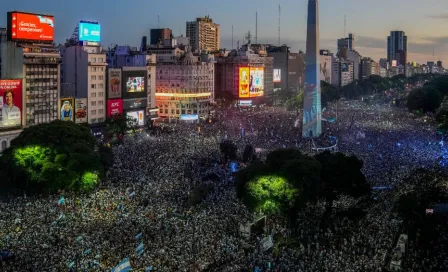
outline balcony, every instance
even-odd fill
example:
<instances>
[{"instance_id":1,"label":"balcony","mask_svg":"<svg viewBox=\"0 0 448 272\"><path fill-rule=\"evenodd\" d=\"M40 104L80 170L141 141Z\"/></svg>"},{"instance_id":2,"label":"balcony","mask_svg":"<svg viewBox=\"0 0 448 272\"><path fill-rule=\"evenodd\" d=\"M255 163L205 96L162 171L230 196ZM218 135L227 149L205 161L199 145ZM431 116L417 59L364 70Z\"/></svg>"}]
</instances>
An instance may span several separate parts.
<instances>
[{"instance_id":1,"label":"balcony","mask_svg":"<svg viewBox=\"0 0 448 272\"><path fill-rule=\"evenodd\" d=\"M107 62L88 62L88 65L91 66L106 66L108 65Z\"/></svg>"}]
</instances>

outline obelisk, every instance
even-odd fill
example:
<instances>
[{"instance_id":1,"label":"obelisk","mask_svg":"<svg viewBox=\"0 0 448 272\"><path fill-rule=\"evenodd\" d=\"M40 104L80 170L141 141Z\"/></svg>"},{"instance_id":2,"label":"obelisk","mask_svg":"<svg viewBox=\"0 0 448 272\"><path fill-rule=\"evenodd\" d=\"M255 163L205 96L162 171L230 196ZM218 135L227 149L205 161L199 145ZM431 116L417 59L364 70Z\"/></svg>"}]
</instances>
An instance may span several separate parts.
<instances>
[{"instance_id":1,"label":"obelisk","mask_svg":"<svg viewBox=\"0 0 448 272\"><path fill-rule=\"evenodd\" d=\"M318 0L308 0L307 32L305 65L305 85L303 105L303 116L302 137L306 138L313 137L317 137L322 133L321 120L321 97L320 80L319 43L319 25L318 4Z\"/></svg>"}]
</instances>

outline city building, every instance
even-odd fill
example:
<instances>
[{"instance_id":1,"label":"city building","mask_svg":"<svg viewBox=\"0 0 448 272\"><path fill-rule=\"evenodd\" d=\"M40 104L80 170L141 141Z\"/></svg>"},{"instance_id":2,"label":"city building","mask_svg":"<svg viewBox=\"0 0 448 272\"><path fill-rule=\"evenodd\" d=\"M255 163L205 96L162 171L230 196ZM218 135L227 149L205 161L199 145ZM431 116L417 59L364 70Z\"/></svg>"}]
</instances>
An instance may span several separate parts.
<instances>
[{"instance_id":1,"label":"city building","mask_svg":"<svg viewBox=\"0 0 448 272\"><path fill-rule=\"evenodd\" d=\"M347 59L353 62L353 76L354 80L358 80L360 79L361 67L361 61L362 57L356 50L352 50L347 48L341 48L338 54L338 57L345 59Z\"/></svg>"},{"instance_id":2,"label":"city building","mask_svg":"<svg viewBox=\"0 0 448 272\"><path fill-rule=\"evenodd\" d=\"M366 79L370 77L372 75L379 75L379 64L370 58L369 58L366 57L361 60L361 79Z\"/></svg>"},{"instance_id":3,"label":"city building","mask_svg":"<svg viewBox=\"0 0 448 272\"><path fill-rule=\"evenodd\" d=\"M382 67L380 67L379 70L379 75L382 77L387 77L387 69Z\"/></svg>"},{"instance_id":4,"label":"city building","mask_svg":"<svg viewBox=\"0 0 448 272\"><path fill-rule=\"evenodd\" d=\"M327 82L329 84L333 83L332 82L332 73L333 69L332 68L334 60L334 55L328 50L320 50L320 80L323 81Z\"/></svg>"},{"instance_id":5,"label":"city building","mask_svg":"<svg viewBox=\"0 0 448 272\"><path fill-rule=\"evenodd\" d=\"M163 41L163 47L174 48L179 47L183 47L191 45L188 37L180 36L178 37L174 37Z\"/></svg>"},{"instance_id":6,"label":"city building","mask_svg":"<svg viewBox=\"0 0 448 272\"><path fill-rule=\"evenodd\" d=\"M305 73L305 85L303 107L303 116L302 137L306 138L311 137L318 137L322 133L321 118L322 118L321 105L320 70L319 57L319 23L318 0L309 0L308 3L307 30L306 51L305 62L306 66Z\"/></svg>"},{"instance_id":7,"label":"city building","mask_svg":"<svg viewBox=\"0 0 448 272\"><path fill-rule=\"evenodd\" d=\"M343 48L349 49L350 50L354 50L355 40L354 34L350 33L348 37L342 38L337 40L337 46L338 52Z\"/></svg>"},{"instance_id":8,"label":"city building","mask_svg":"<svg viewBox=\"0 0 448 272\"><path fill-rule=\"evenodd\" d=\"M62 76L62 80L61 99L75 98L75 108L82 104L86 112L86 116L74 116L75 123L87 123L95 127L95 125L104 122L106 118L106 98L107 80L106 76L107 68L106 55L100 43L100 25L96 22L81 21L76 27L71 38L67 41L65 45L61 46L63 71ZM86 35L86 29L91 33Z\"/></svg>"},{"instance_id":9,"label":"city building","mask_svg":"<svg viewBox=\"0 0 448 272\"><path fill-rule=\"evenodd\" d=\"M389 36L387 38L387 60L392 67L392 63L395 59L397 65L401 65L405 66L407 62L407 37L403 31L391 31Z\"/></svg>"},{"instance_id":10,"label":"city building","mask_svg":"<svg viewBox=\"0 0 448 272\"><path fill-rule=\"evenodd\" d=\"M336 86L336 87L340 88L349 84L353 82L354 80L354 62L346 58L339 58L335 57L333 60L332 71L332 85Z\"/></svg>"},{"instance_id":11,"label":"city building","mask_svg":"<svg viewBox=\"0 0 448 272\"><path fill-rule=\"evenodd\" d=\"M163 44L164 41L169 39L173 37L172 32L172 30L168 28L164 28L160 29L151 29L150 32L150 45L154 45Z\"/></svg>"},{"instance_id":12,"label":"city building","mask_svg":"<svg viewBox=\"0 0 448 272\"><path fill-rule=\"evenodd\" d=\"M197 122L201 119L205 120L209 118L213 107L215 82L214 83L215 66L214 55L204 54L198 56L194 55L191 51L187 51L184 55L177 56L170 60L166 59L157 63L156 98L156 104L159 110L159 116L170 121L173 120L181 120Z\"/></svg>"},{"instance_id":13,"label":"city building","mask_svg":"<svg viewBox=\"0 0 448 272\"><path fill-rule=\"evenodd\" d=\"M191 45L194 52L206 51L208 52L212 51L216 51L220 49L220 25L213 22L213 20L208 16L201 18L197 18L196 21L186 22L186 37L188 37Z\"/></svg>"},{"instance_id":14,"label":"city building","mask_svg":"<svg viewBox=\"0 0 448 272\"><path fill-rule=\"evenodd\" d=\"M108 74L107 109L108 116L115 114L124 114L138 120L138 126L144 126L150 120L154 120L158 118L158 110L156 106L156 68L157 56L149 51L153 50L149 47L147 52L141 52L129 46L116 46L107 51Z\"/></svg>"},{"instance_id":15,"label":"city building","mask_svg":"<svg viewBox=\"0 0 448 272\"><path fill-rule=\"evenodd\" d=\"M21 128L53 121L60 117L59 92L60 94L60 68L61 58L59 50L53 45L54 37L54 20L53 16L47 15L40 15L13 11L7 13L7 38L4 37L4 29L2 32L0 56L1 62L1 70L0 95L3 96L6 91L14 88L12 95L14 106L18 113L9 115L2 114L2 121L0 125L0 142L1 151L10 146L10 141L14 138L21 132ZM45 30L37 35L29 35L25 31L15 27L14 21L19 23L27 21L32 16L39 16L52 23L41 28ZM7 117L11 122L6 122ZM2 88L7 86L7 90Z\"/></svg>"},{"instance_id":16,"label":"city building","mask_svg":"<svg viewBox=\"0 0 448 272\"><path fill-rule=\"evenodd\" d=\"M266 46L261 46L264 50L253 50L252 46L246 44L237 50L233 50L224 54L220 53L216 60L217 61L215 75L215 88L217 97L233 97L233 99L246 100L245 104L250 103L256 104L264 102L263 97L272 96L274 89L274 81L273 72L274 58L267 55L266 50Z\"/></svg>"},{"instance_id":17,"label":"city building","mask_svg":"<svg viewBox=\"0 0 448 272\"><path fill-rule=\"evenodd\" d=\"M267 45L267 55L273 58L274 89L281 89L285 90L287 89L294 90L298 91L303 83L304 75L304 56L303 52L295 53L290 52L290 48L285 45L279 47L270 45Z\"/></svg>"},{"instance_id":18,"label":"city building","mask_svg":"<svg viewBox=\"0 0 448 272\"><path fill-rule=\"evenodd\" d=\"M382 58L379 60L379 64L380 68L383 68L387 70L389 68L389 64L387 60L387 58Z\"/></svg>"}]
</instances>

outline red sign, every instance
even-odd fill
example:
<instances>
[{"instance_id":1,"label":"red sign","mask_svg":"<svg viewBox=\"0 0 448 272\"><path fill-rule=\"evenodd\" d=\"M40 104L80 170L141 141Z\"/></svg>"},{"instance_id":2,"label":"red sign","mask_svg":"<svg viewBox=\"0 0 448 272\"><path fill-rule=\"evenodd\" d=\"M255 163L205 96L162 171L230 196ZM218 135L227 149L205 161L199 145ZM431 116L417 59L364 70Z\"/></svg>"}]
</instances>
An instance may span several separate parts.
<instances>
[{"instance_id":1,"label":"red sign","mask_svg":"<svg viewBox=\"0 0 448 272\"><path fill-rule=\"evenodd\" d=\"M45 41L54 41L54 16L49 16L33 14L14 12L12 11L9 24L10 34L11 40L22 40Z\"/></svg>"},{"instance_id":2,"label":"red sign","mask_svg":"<svg viewBox=\"0 0 448 272\"><path fill-rule=\"evenodd\" d=\"M109 117L113 115L121 115L123 112L123 100L121 99L112 99L107 101L107 116Z\"/></svg>"},{"instance_id":3,"label":"red sign","mask_svg":"<svg viewBox=\"0 0 448 272\"><path fill-rule=\"evenodd\" d=\"M0 80L0 128L21 126L22 116L22 79L15 79L13 80Z\"/></svg>"}]
</instances>

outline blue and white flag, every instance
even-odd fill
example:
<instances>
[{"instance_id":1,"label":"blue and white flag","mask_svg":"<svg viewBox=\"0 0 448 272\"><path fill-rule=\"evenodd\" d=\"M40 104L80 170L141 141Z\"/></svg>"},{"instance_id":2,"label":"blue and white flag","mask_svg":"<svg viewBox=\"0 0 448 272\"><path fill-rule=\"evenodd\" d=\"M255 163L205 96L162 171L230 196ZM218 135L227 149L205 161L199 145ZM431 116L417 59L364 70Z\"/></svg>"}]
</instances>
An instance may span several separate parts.
<instances>
[{"instance_id":1,"label":"blue and white flag","mask_svg":"<svg viewBox=\"0 0 448 272\"><path fill-rule=\"evenodd\" d=\"M130 196L128 197L133 198L131 197L135 196L135 191L134 191L128 195Z\"/></svg>"},{"instance_id":2,"label":"blue and white flag","mask_svg":"<svg viewBox=\"0 0 448 272\"><path fill-rule=\"evenodd\" d=\"M144 246L143 241L141 242L140 243L136 249L137 255L139 256L143 254L144 252Z\"/></svg>"},{"instance_id":3,"label":"blue and white flag","mask_svg":"<svg viewBox=\"0 0 448 272\"><path fill-rule=\"evenodd\" d=\"M138 240L142 237L142 233L140 233L136 235L135 238L137 240Z\"/></svg>"},{"instance_id":4,"label":"blue and white flag","mask_svg":"<svg viewBox=\"0 0 448 272\"><path fill-rule=\"evenodd\" d=\"M83 254L85 255L90 253L91 251L91 249L87 249L85 250L84 250Z\"/></svg>"},{"instance_id":5,"label":"blue and white flag","mask_svg":"<svg viewBox=\"0 0 448 272\"><path fill-rule=\"evenodd\" d=\"M114 268L113 268L111 272L127 272L131 271L131 264L130 266L129 258L126 258Z\"/></svg>"},{"instance_id":6,"label":"blue and white flag","mask_svg":"<svg viewBox=\"0 0 448 272\"><path fill-rule=\"evenodd\" d=\"M65 200L64 196L60 196L62 197L58 200L58 205L64 205L65 204Z\"/></svg>"},{"instance_id":7,"label":"blue and white flag","mask_svg":"<svg viewBox=\"0 0 448 272\"><path fill-rule=\"evenodd\" d=\"M147 267L146 266L145 272L149 272L152 271L153 267L151 266Z\"/></svg>"},{"instance_id":8,"label":"blue and white flag","mask_svg":"<svg viewBox=\"0 0 448 272\"><path fill-rule=\"evenodd\" d=\"M72 268L75 264L75 263L73 260L72 262L68 264L68 268Z\"/></svg>"}]
</instances>

